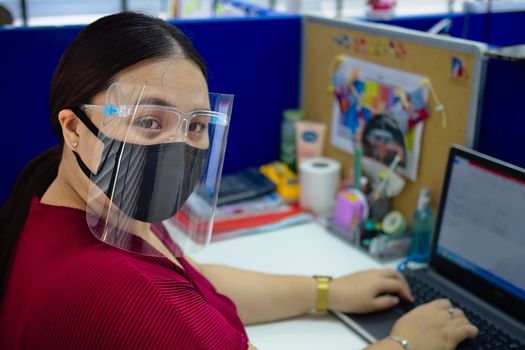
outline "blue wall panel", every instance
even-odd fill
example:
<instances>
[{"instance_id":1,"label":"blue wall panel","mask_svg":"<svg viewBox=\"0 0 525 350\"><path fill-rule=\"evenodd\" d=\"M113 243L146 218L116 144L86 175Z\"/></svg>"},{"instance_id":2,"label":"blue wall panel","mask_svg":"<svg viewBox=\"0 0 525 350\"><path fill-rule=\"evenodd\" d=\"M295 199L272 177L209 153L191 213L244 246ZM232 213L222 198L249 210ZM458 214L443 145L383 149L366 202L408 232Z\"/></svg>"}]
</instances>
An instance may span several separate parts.
<instances>
[{"instance_id":1,"label":"blue wall panel","mask_svg":"<svg viewBox=\"0 0 525 350\"><path fill-rule=\"evenodd\" d=\"M54 69L57 64L64 49L79 31L80 27L60 28L21 29L0 31L0 41L2 49L0 56L0 64L2 79L0 86L0 120L2 124L2 137L0 137L0 146L3 166L0 175L0 204L11 189L17 175L26 163L44 150L56 144L57 140L51 130L49 112L49 88Z\"/></svg>"},{"instance_id":2,"label":"blue wall panel","mask_svg":"<svg viewBox=\"0 0 525 350\"><path fill-rule=\"evenodd\" d=\"M299 83L301 44L301 18L294 16L288 17L179 21L175 22L194 42L208 64L210 91L235 94L224 172L232 172L247 166L260 164L274 160L278 157L281 110L299 105ZM3 165L0 174L0 204L4 201L14 182L17 175L27 162L45 149L55 145L57 141L51 131L49 120L49 86L53 72L64 49L80 31L81 27L59 27L53 28L0 29L2 83L0 87L0 118L4 131L0 141Z\"/></svg>"},{"instance_id":3,"label":"blue wall panel","mask_svg":"<svg viewBox=\"0 0 525 350\"><path fill-rule=\"evenodd\" d=\"M493 58L488 63L484 97L481 104L481 114L480 127L477 147L479 151L525 168L525 110L524 106L525 92L525 61L512 62Z\"/></svg>"},{"instance_id":4,"label":"blue wall panel","mask_svg":"<svg viewBox=\"0 0 525 350\"><path fill-rule=\"evenodd\" d=\"M235 98L226 156L224 172L228 173L252 165L257 165L277 159L279 154L279 141L281 114L283 109L299 106L299 84L301 45L301 21L298 16L291 19L281 19L230 21L223 21L220 25L215 22L190 22L178 25L181 29L188 33L209 65L209 84L211 92L234 93Z\"/></svg>"}]
</instances>

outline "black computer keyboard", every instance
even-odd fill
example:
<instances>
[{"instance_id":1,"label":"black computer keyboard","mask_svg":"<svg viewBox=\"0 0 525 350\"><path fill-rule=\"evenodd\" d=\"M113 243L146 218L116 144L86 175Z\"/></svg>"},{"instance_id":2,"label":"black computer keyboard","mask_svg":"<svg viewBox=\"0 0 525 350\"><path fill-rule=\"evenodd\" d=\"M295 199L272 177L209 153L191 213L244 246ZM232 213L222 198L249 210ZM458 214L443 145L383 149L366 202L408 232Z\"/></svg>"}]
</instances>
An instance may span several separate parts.
<instances>
[{"instance_id":1,"label":"black computer keyboard","mask_svg":"<svg viewBox=\"0 0 525 350\"><path fill-rule=\"evenodd\" d=\"M525 344L514 338L504 331L500 329L477 313L471 310L464 305L446 296L442 293L418 278L410 275L405 275L411 287L412 293L415 299L415 304L406 303L402 303L401 308L407 312L420 305L440 298L446 298L450 300L454 306L460 308L472 324L473 323L479 330L478 336L474 339L462 343L458 348L462 350L517 350L525 350Z\"/></svg>"}]
</instances>

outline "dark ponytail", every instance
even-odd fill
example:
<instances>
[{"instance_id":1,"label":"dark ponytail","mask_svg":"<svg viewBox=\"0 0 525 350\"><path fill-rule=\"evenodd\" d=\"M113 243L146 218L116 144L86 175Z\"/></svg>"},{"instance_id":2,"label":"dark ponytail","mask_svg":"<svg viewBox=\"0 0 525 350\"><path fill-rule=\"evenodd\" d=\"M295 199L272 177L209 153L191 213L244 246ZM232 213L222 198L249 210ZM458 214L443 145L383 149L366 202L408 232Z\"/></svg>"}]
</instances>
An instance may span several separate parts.
<instances>
[{"instance_id":1,"label":"dark ponytail","mask_svg":"<svg viewBox=\"0 0 525 350\"><path fill-rule=\"evenodd\" d=\"M162 20L137 13L120 13L99 19L84 29L64 52L53 77L50 90L50 108L51 126L59 141L59 145L46 151L28 163L19 176L9 196L0 211L0 298L5 290L11 263L22 228L28 215L32 195L40 197L44 194L57 175L62 153L63 136L58 117L59 112L69 105L89 103L94 96L108 88L115 76L122 70L149 59L162 59L173 55L193 61L206 77L205 63L188 38L178 29Z\"/></svg>"}]
</instances>

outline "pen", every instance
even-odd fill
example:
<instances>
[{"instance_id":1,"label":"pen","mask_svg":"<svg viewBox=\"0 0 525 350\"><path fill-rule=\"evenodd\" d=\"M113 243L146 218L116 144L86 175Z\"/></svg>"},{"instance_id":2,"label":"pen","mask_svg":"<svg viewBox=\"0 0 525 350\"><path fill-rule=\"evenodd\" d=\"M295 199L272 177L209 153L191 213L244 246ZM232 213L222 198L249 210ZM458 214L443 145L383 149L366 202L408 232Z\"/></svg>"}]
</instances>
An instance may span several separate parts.
<instances>
[{"instance_id":1,"label":"pen","mask_svg":"<svg viewBox=\"0 0 525 350\"><path fill-rule=\"evenodd\" d=\"M379 198L384 190L387 183L389 179L392 175L392 173L399 163L400 159L401 159L399 155L400 154L396 154L394 158L390 164L384 177L381 179L379 184L374 192L374 198Z\"/></svg>"}]
</instances>

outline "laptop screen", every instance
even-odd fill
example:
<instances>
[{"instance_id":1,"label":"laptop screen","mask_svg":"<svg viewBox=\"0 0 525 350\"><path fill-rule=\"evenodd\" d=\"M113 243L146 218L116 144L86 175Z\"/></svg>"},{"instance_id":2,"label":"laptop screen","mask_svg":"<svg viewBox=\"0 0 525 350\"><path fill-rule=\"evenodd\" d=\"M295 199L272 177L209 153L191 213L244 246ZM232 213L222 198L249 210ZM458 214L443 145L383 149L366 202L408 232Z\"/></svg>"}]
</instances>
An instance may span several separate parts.
<instances>
[{"instance_id":1,"label":"laptop screen","mask_svg":"<svg viewBox=\"0 0 525 350\"><path fill-rule=\"evenodd\" d=\"M443 258L465 269L525 301L525 275L523 271L525 264L525 181L510 176L469 159L454 155L443 211L440 232L436 247L436 253Z\"/></svg>"}]
</instances>

